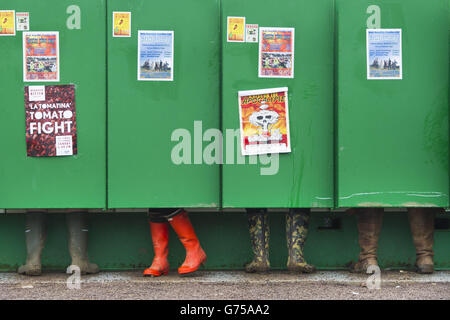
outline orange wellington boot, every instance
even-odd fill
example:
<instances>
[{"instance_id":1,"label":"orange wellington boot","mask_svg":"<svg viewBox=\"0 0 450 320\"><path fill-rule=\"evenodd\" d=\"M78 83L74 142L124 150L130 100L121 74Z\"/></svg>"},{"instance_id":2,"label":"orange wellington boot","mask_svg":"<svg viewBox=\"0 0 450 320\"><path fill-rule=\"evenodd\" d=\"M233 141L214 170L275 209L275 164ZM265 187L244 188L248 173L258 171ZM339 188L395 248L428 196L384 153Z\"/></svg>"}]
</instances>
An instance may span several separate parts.
<instances>
[{"instance_id":1,"label":"orange wellington boot","mask_svg":"<svg viewBox=\"0 0 450 320\"><path fill-rule=\"evenodd\" d=\"M150 222L150 226L155 256L153 260L152 265L143 272L143 276L156 276L167 275L169 271L169 264L167 258L168 254L169 232L169 228L168 223L158 223Z\"/></svg>"},{"instance_id":2,"label":"orange wellington boot","mask_svg":"<svg viewBox=\"0 0 450 320\"><path fill-rule=\"evenodd\" d=\"M184 246L186 250L186 257L184 263L178 269L179 274L186 274L194 272L203 264L206 259L206 255L201 247L192 225L189 219L188 215L185 211L168 220L169 222L177 234L180 240Z\"/></svg>"}]
</instances>

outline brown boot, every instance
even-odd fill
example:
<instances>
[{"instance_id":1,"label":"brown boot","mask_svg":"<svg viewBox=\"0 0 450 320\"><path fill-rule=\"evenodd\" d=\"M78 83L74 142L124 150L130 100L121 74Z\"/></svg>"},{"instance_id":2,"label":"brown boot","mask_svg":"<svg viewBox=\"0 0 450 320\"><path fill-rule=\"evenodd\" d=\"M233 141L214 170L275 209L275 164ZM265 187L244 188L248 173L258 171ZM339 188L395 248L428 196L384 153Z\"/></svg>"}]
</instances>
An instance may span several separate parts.
<instances>
[{"instance_id":1,"label":"brown boot","mask_svg":"<svg viewBox=\"0 0 450 320\"><path fill-rule=\"evenodd\" d=\"M251 242L251 246L253 251L253 257L252 261L244 265L245 272L252 273L266 273L270 271L269 252L269 235L270 231L268 221L267 209L247 209L248 224Z\"/></svg>"},{"instance_id":2,"label":"brown boot","mask_svg":"<svg viewBox=\"0 0 450 320\"><path fill-rule=\"evenodd\" d=\"M425 274L433 273L434 269L433 256L434 256L433 249L433 245L434 241L433 237L434 231L434 217L436 209L434 208L408 208L408 214L413 241L416 249L416 261L415 266L418 273Z\"/></svg>"},{"instance_id":3,"label":"brown boot","mask_svg":"<svg viewBox=\"0 0 450 320\"><path fill-rule=\"evenodd\" d=\"M349 270L352 272L366 273L369 266L374 265L378 266L377 257L378 240L381 229L384 209L382 208L359 208L357 211L357 220L360 251L358 262L351 265Z\"/></svg>"}]
</instances>

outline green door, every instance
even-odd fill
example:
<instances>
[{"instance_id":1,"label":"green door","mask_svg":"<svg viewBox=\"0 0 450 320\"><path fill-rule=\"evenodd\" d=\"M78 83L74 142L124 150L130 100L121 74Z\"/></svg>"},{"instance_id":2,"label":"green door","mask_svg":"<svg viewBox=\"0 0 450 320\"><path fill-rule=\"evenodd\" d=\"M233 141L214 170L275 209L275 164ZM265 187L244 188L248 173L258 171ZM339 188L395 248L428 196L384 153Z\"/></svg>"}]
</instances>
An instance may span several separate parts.
<instances>
[{"instance_id":1,"label":"green door","mask_svg":"<svg viewBox=\"0 0 450 320\"><path fill-rule=\"evenodd\" d=\"M113 208L179 207L215 207L219 206L220 168L218 163L204 162L203 151L209 144L206 133L208 129L219 129L220 114L219 109L219 70L220 56L219 33L219 2L215 0L200 1L194 0L169 0L160 2L139 0L126 1L109 0L107 13L108 63L108 207ZM138 31L164 31L173 35L173 65L168 62L167 68L150 60L152 52L158 52L157 43L149 38L147 45L149 61L143 61L139 65L140 70L146 69L150 77L157 77L159 71L167 69L173 78L168 81L138 81ZM131 36L114 37L113 33L120 21L113 27L113 12L131 12Z\"/></svg>"},{"instance_id":2,"label":"green door","mask_svg":"<svg viewBox=\"0 0 450 320\"><path fill-rule=\"evenodd\" d=\"M222 129L225 135L224 142L225 153L222 175L223 207L333 207L333 196L333 51L334 5L332 0L303 1L287 0L274 1L270 0L223 0L222 5L222 62L223 66L222 91ZM241 155L240 139L226 132L240 129L238 91L288 87L289 117L291 152L279 154L278 161L276 155L262 157L256 156L245 156L245 164L239 164L238 159ZM261 27L295 28L294 65L294 78L259 78L258 73L259 48L258 43L246 42L228 42L227 17L246 17L245 24L256 24Z\"/></svg>"},{"instance_id":3,"label":"green door","mask_svg":"<svg viewBox=\"0 0 450 320\"><path fill-rule=\"evenodd\" d=\"M105 46L105 0L82 0L78 1L62 0L35 1L31 0L1 0L0 10L12 10L29 13L29 31L58 31L59 37L60 79L56 82L23 82L23 58L22 31L16 31L16 36L0 36L1 61L0 95L2 99L0 106L0 208L104 208L106 204L106 164L105 125L106 119ZM35 85L66 85L75 84L75 93L78 149L77 155L64 157L27 157L27 148L25 130L24 86Z\"/></svg>"},{"instance_id":4,"label":"green door","mask_svg":"<svg viewBox=\"0 0 450 320\"><path fill-rule=\"evenodd\" d=\"M336 5L337 11L337 147L337 202L340 207L374 206L391 207L432 206L444 207L449 205L449 191L448 62L448 0L375 1L355 0L338 1ZM401 29L402 79L368 79L366 59L366 30L368 28ZM389 55L382 59L374 65L372 60L368 65L381 73L389 69Z\"/></svg>"}]
</instances>

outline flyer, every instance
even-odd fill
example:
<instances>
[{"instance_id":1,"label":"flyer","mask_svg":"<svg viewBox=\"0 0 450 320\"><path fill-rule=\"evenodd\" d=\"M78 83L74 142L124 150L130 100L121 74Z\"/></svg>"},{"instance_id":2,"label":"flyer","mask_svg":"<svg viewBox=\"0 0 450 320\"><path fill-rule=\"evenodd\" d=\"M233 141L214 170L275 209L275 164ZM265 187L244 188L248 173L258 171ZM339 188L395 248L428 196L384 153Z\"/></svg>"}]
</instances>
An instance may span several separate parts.
<instances>
[{"instance_id":1,"label":"flyer","mask_svg":"<svg viewBox=\"0 0 450 320\"><path fill-rule=\"evenodd\" d=\"M30 30L29 25L29 12L17 12L16 15L16 30L19 31L26 31Z\"/></svg>"},{"instance_id":2,"label":"flyer","mask_svg":"<svg viewBox=\"0 0 450 320\"><path fill-rule=\"evenodd\" d=\"M294 34L295 28L281 28L259 27L259 57L258 76L265 78L294 78L294 49L295 39Z\"/></svg>"},{"instance_id":3,"label":"flyer","mask_svg":"<svg viewBox=\"0 0 450 320\"><path fill-rule=\"evenodd\" d=\"M258 24L247 24L246 27L246 42L255 43L259 42L258 41Z\"/></svg>"},{"instance_id":4,"label":"flyer","mask_svg":"<svg viewBox=\"0 0 450 320\"><path fill-rule=\"evenodd\" d=\"M59 32L23 32L23 82L55 82L59 81L59 75L60 71L59 64Z\"/></svg>"},{"instance_id":5,"label":"flyer","mask_svg":"<svg viewBox=\"0 0 450 320\"><path fill-rule=\"evenodd\" d=\"M15 36L16 32L15 27L15 10L0 10L0 36Z\"/></svg>"},{"instance_id":6,"label":"flyer","mask_svg":"<svg viewBox=\"0 0 450 320\"><path fill-rule=\"evenodd\" d=\"M288 109L288 87L270 89L243 91L239 91L238 95L239 101L240 128L241 138L241 149L242 155L252 155L272 153L286 153L291 152L289 124Z\"/></svg>"},{"instance_id":7,"label":"flyer","mask_svg":"<svg viewBox=\"0 0 450 320\"><path fill-rule=\"evenodd\" d=\"M140 30L138 33L138 80L147 81L173 81L174 73L174 66L173 62L174 56L174 31L144 31Z\"/></svg>"},{"instance_id":8,"label":"flyer","mask_svg":"<svg viewBox=\"0 0 450 320\"><path fill-rule=\"evenodd\" d=\"M131 12L113 12L113 37L131 37Z\"/></svg>"},{"instance_id":9,"label":"flyer","mask_svg":"<svg viewBox=\"0 0 450 320\"><path fill-rule=\"evenodd\" d=\"M245 42L245 17L227 17L227 42Z\"/></svg>"},{"instance_id":10,"label":"flyer","mask_svg":"<svg viewBox=\"0 0 450 320\"><path fill-rule=\"evenodd\" d=\"M77 134L76 123L75 100L75 85L52 85L40 86L25 86L25 104L27 157L44 157L69 156L77 154Z\"/></svg>"},{"instance_id":11,"label":"flyer","mask_svg":"<svg viewBox=\"0 0 450 320\"><path fill-rule=\"evenodd\" d=\"M367 60L367 79L402 79L402 42L401 29L367 29L366 32Z\"/></svg>"}]
</instances>

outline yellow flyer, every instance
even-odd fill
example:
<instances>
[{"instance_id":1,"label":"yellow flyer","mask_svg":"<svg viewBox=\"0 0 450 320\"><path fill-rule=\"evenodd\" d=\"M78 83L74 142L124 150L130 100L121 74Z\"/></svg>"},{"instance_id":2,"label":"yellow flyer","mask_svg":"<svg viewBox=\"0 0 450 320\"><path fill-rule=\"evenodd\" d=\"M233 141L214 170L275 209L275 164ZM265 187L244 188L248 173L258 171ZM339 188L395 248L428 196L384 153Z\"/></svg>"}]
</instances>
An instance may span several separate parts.
<instances>
[{"instance_id":1,"label":"yellow flyer","mask_svg":"<svg viewBox=\"0 0 450 320\"><path fill-rule=\"evenodd\" d=\"M245 17L227 17L227 42L245 42Z\"/></svg>"},{"instance_id":2,"label":"yellow flyer","mask_svg":"<svg viewBox=\"0 0 450 320\"><path fill-rule=\"evenodd\" d=\"M13 10L0 10L0 36L15 36L15 11Z\"/></svg>"},{"instance_id":3,"label":"yellow flyer","mask_svg":"<svg viewBox=\"0 0 450 320\"><path fill-rule=\"evenodd\" d=\"M113 12L113 37L130 37L131 35L131 12Z\"/></svg>"}]
</instances>

